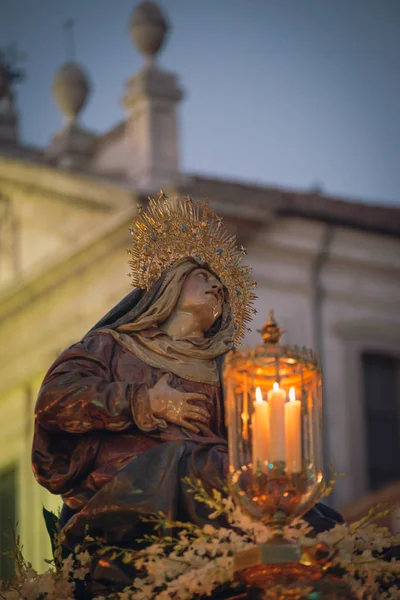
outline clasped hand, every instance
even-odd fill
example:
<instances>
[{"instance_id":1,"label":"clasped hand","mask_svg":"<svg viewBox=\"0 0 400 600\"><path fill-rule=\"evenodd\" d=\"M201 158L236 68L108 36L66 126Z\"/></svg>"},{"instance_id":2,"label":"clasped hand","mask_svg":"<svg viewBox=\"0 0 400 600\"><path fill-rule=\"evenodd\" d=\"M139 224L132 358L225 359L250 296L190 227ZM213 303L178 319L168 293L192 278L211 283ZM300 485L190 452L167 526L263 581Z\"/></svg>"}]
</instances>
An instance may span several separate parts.
<instances>
[{"instance_id":1,"label":"clasped hand","mask_svg":"<svg viewBox=\"0 0 400 600\"><path fill-rule=\"evenodd\" d=\"M196 401L204 402L207 406L212 406L212 401L203 394L182 392L170 387L168 383L170 379L170 374L164 374L158 381L153 388L148 390L151 410L156 417L163 419L168 422L185 428L197 434L201 429L189 421L195 421L208 424L209 420L209 413L205 409L190 403Z\"/></svg>"}]
</instances>

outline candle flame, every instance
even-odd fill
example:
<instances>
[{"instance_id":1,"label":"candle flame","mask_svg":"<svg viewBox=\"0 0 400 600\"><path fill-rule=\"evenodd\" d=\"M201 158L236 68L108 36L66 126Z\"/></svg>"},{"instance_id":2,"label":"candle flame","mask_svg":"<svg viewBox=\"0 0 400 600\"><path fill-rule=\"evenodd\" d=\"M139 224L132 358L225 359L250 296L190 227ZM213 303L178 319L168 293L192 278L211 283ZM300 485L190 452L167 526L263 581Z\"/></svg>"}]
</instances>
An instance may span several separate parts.
<instances>
[{"instance_id":1,"label":"candle flame","mask_svg":"<svg viewBox=\"0 0 400 600\"><path fill-rule=\"evenodd\" d=\"M294 387L291 387L289 391L289 399L292 403L293 402L296 400L295 389Z\"/></svg>"},{"instance_id":2,"label":"candle flame","mask_svg":"<svg viewBox=\"0 0 400 600\"><path fill-rule=\"evenodd\" d=\"M258 387L256 389L256 403L259 404L263 402L263 398L262 394L261 389L262 388Z\"/></svg>"},{"instance_id":3,"label":"candle flame","mask_svg":"<svg viewBox=\"0 0 400 600\"><path fill-rule=\"evenodd\" d=\"M279 390L280 388L279 389L279 384L278 382L274 382L273 386L273 390Z\"/></svg>"}]
</instances>

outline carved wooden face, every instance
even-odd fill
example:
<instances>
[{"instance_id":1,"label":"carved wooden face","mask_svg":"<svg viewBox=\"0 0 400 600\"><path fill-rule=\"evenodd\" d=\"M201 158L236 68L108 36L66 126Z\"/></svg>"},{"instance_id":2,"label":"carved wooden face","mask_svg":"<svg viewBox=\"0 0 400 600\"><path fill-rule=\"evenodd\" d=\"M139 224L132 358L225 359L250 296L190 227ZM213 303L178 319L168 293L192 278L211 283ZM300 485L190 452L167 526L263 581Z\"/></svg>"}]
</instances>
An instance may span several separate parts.
<instances>
[{"instance_id":1,"label":"carved wooden face","mask_svg":"<svg viewBox=\"0 0 400 600\"><path fill-rule=\"evenodd\" d=\"M187 278L184 284L176 307L183 312L190 312L197 318L201 325L203 332L208 331L218 317L222 314L222 310L224 299L223 287L220 281L211 273L207 269L199 268L192 271Z\"/></svg>"}]
</instances>

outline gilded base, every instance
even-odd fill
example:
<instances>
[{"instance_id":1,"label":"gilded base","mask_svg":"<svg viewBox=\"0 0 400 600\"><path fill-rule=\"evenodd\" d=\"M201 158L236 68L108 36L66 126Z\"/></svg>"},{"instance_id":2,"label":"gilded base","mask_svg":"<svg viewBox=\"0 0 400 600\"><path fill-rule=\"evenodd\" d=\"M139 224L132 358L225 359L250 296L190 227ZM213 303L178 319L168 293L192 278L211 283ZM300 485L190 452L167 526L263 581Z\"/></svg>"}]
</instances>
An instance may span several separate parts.
<instances>
[{"instance_id":1,"label":"gilded base","mask_svg":"<svg viewBox=\"0 0 400 600\"><path fill-rule=\"evenodd\" d=\"M316 566L309 567L296 563L277 565L261 565L242 571L237 574L239 578L246 587L246 594L235 597L231 600L309 600L313 598L328 600L356 600L355 596L346 583L324 573Z\"/></svg>"},{"instance_id":2,"label":"gilded base","mask_svg":"<svg viewBox=\"0 0 400 600\"><path fill-rule=\"evenodd\" d=\"M276 563L274 564L260 564L243 570L238 573L239 579L245 583L249 587L256 587L264 590L275 586L282 585L286 586L303 581L315 581L321 578L323 573L318 566L305 566L299 563Z\"/></svg>"},{"instance_id":3,"label":"gilded base","mask_svg":"<svg viewBox=\"0 0 400 600\"><path fill-rule=\"evenodd\" d=\"M255 567L272 565L277 564L298 563L301 555L301 550L299 546L293 543L283 540L258 546L239 552L234 555L234 571L241 571Z\"/></svg>"}]
</instances>

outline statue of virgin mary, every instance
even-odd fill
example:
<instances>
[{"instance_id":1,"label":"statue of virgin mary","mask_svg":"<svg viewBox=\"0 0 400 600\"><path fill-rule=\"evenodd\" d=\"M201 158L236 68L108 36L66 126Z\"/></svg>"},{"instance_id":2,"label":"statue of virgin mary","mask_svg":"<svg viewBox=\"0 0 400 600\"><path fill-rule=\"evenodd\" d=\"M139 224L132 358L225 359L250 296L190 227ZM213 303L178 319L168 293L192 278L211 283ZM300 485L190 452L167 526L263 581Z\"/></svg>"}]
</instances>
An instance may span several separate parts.
<instances>
[{"instance_id":1,"label":"statue of virgin mary","mask_svg":"<svg viewBox=\"0 0 400 600\"><path fill-rule=\"evenodd\" d=\"M183 481L185 477L202 481L206 489L222 489L228 470L228 458L221 379L221 365L225 354L231 350L243 328L253 296L250 289L249 269L240 265L240 252L208 206L200 207L191 202L173 201L161 196L134 221L132 261L135 288L79 341L64 351L50 368L42 384L36 404L33 449L33 468L37 480L52 493L62 495L64 506L61 516L63 543L71 549L88 533L106 543L132 548L148 527L141 517L161 511L171 519L203 525L209 522L207 508L195 500ZM94 560L91 574L93 590L121 589L133 580L128 567L103 560ZM320 511L318 505L313 516L327 528L335 522L336 515Z\"/></svg>"}]
</instances>

